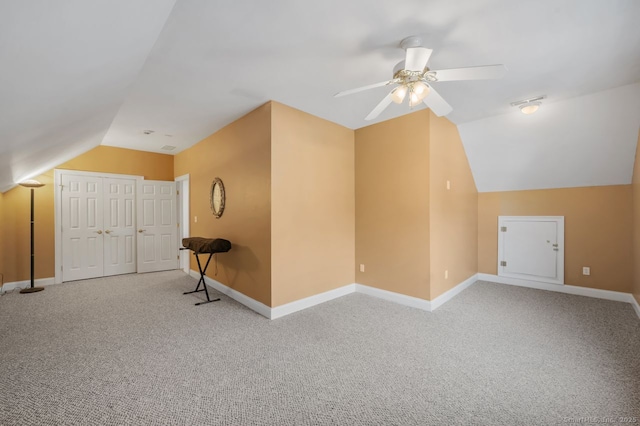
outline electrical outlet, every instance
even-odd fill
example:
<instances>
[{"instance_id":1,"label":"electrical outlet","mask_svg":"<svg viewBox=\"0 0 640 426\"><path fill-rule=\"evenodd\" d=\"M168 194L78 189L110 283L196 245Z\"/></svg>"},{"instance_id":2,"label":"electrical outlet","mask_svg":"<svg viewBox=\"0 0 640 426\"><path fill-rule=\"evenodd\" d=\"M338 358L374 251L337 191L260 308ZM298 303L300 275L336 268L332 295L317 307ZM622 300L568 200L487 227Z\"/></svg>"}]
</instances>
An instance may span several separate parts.
<instances>
[{"instance_id":1,"label":"electrical outlet","mask_svg":"<svg viewBox=\"0 0 640 426\"><path fill-rule=\"evenodd\" d=\"M449 180L447 180L446 183L446 189L449 190L450 190L451 186L451 184Z\"/></svg>"},{"instance_id":2,"label":"electrical outlet","mask_svg":"<svg viewBox=\"0 0 640 426\"><path fill-rule=\"evenodd\" d=\"M446 279L448 279L448 270L445 270L444 277Z\"/></svg>"},{"instance_id":3,"label":"electrical outlet","mask_svg":"<svg viewBox=\"0 0 640 426\"><path fill-rule=\"evenodd\" d=\"M360 272L365 272L365 264L360 264L359 267Z\"/></svg>"},{"instance_id":4,"label":"electrical outlet","mask_svg":"<svg viewBox=\"0 0 640 426\"><path fill-rule=\"evenodd\" d=\"M590 267L583 267L582 271L583 275L588 276L590 275Z\"/></svg>"},{"instance_id":5,"label":"electrical outlet","mask_svg":"<svg viewBox=\"0 0 640 426\"><path fill-rule=\"evenodd\" d=\"M198 217L196 216L194 216L194 223L197 223L198 221Z\"/></svg>"}]
</instances>

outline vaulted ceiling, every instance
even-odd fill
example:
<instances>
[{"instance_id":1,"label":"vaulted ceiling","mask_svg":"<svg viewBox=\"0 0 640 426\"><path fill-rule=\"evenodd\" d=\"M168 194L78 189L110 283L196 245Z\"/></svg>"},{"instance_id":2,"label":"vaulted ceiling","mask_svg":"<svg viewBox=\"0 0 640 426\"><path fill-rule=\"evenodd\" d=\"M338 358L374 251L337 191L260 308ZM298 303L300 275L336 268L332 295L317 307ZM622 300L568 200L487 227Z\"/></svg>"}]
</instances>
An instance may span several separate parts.
<instances>
[{"instance_id":1,"label":"vaulted ceiling","mask_svg":"<svg viewBox=\"0 0 640 426\"><path fill-rule=\"evenodd\" d=\"M509 0L467 0L323 1L275 0L267 2L234 0L168 0L88 1L9 0L0 4L0 144L0 191L101 144L174 154L190 146L268 100L275 100L353 129L368 125L364 118L389 89L384 87L336 99L335 92L390 79L394 65L405 56L398 42L410 35L421 36L425 46L434 49L428 67L435 69L502 63L510 70L502 80L434 83L434 87L454 108L448 119L458 124L479 191L629 183L640 119L640 2L633 0L544 0L526 3ZM523 116L508 103L537 95L548 95L538 114ZM412 112L407 105L392 105L375 122ZM176 146L171 152L161 149L164 145Z\"/></svg>"}]
</instances>

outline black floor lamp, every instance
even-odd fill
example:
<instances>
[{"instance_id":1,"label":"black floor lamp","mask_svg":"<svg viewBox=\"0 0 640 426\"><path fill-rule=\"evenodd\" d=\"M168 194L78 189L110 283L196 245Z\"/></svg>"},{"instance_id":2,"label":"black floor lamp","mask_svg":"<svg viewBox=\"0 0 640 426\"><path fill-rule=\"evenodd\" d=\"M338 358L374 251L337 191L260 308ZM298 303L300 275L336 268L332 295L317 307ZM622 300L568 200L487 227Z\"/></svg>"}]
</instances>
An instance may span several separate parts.
<instances>
[{"instance_id":1,"label":"black floor lamp","mask_svg":"<svg viewBox=\"0 0 640 426\"><path fill-rule=\"evenodd\" d=\"M35 180L27 180L19 184L24 187L30 188L31 192L31 232L30 230L31 238L31 270L30 287L22 289L19 293L32 293L44 290L44 287L34 287L34 263L35 259L34 254L34 189L45 185Z\"/></svg>"}]
</instances>

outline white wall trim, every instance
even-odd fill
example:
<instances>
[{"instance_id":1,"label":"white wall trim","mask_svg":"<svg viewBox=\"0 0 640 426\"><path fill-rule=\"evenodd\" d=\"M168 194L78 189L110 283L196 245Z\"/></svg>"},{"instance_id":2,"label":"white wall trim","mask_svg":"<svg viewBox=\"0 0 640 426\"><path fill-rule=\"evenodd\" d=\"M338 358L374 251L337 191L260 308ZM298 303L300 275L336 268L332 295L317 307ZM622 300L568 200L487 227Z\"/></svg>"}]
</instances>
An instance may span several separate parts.
<instances>
[{"instance_id":1,"label":"white wall trim","mask_svg":"<svg viewBox=\"0 0 640 426\"><path fill-rule=\"evenodd\" d=\"M497 283L531 288L589 297L615 301L631 303L635 300L631 294L627 293L598 289L577 286L567 285L559 286L559 285L500 276L490 274L478 273L478 280L487 281Z\"/></svg>"},{"instance_id":2,"label":"white wall trim","mask_svg":"<svg viewBox=\"0 0 640 426\"><path fill-rule=\"evenodd\" d=\"M30 279L28 280L4 283L2 287L1 293L5 293L17 289L21 289L25 288L30 287L31 282ZM55 281L53 277L48 278L34 279L34 286L39 287L47 286L55 284Z\"/></svg>"},{"instance_id":3,"label":"white wall trim","mask_svg":"<svg viewBox=\"0 0 640 426\"><path fill-rule=\"evenodd\" d=\"M61 190L61 185L62 175L90 176L127 179L144 180L142 176L119 174L96 172L59 169L54 169L54 246L54 283L58 284L62 282L62 237L61 233L62 227L61 215L62 217Z\"/></svg>"},{"instance_id":4,"label":"white wall trim","mask_svg":"<svg viewBox=\"0 0 640 426\"><path fill-rule=\"evenodd\" d=\"M633 295L631 295L633 300L632 301L631 303L639 319L640 319L640 305Z\"/></svg>"},{"instance_id":5,"label":"white wall trim","mask_svg":"<svg viewBox=\"0 0 640 426\"><path fill-rule=\"evenodd\" d=\"M205 275L205 283L219 292L224 294L261 315L267 318L271 318L271 308L256 300L213 279ZM190 270L190 275L199 280L200 278L200 273L194 270Z\"/></svg>"},{"instance_id":6,"label":"white wall trim","mask_svg":"<svg viewBox=\"0 0 640 426\"><path fill-rule=\"evenodd\" d=\"M308 297L291 302L286 304L271 308L270 318L273 319L279 318L308 308L355 292L357 284L351 284L341 287Z\"/></svg>"},{"instance_id":7,"label":"white wall trim","mask_svg":"<svg viewBox=\"0 0 640 426\"><path fill-rule=\"evenodd\" d=\"M354 283L272 308L221 283L206 276L204 280L206 284L269 319L276 319L355 292L364 294L406 306L430 312L439 307L476 282L478 274L475 274L432 301L427 300L360 284ZM197 279L201 278L199 272L190 269L190 275Z\"/></svg>"},{"instance_id":8,"label":"white wall trim","mask_svg":"<svg viewBox=\"0 0 640 426\"><path fill-rule=\"evenodd\" d=\"M186 237L190 237L190 174L186 174L175 178L181 192L178 196L180 201L181 212L178 212L178 217L182 219L180 222L180 234L178 244L181 246L182 239ZM180 251L181 267L186 273L190 273L190 257L188 251L184 250Z\"/></svg>"},{"instance_id":9,"label":"white wall trim","mask_svg":"<svg viewBox=\"0 0 640 426\"><path fill-rule=\"evenodd\" d=\"M432 309L431 302L427 300L406 295L360 284L355 284L356 292L366 294L375 297L393 302L398 304L415 308L430 312Z\"/></svg>"},{"instance_id":10,"label":"white wall trim","mask_svg":"<svg viewBox=\"0 0 640 426\"><path fill-rule=\"evenodd\" d=\"M451 289L441 295L430 301L432 311L436 309L453 298L458 294L473 284L478 280L478 274L474 274L468 278Z\"/></svg>"}]
</instances>

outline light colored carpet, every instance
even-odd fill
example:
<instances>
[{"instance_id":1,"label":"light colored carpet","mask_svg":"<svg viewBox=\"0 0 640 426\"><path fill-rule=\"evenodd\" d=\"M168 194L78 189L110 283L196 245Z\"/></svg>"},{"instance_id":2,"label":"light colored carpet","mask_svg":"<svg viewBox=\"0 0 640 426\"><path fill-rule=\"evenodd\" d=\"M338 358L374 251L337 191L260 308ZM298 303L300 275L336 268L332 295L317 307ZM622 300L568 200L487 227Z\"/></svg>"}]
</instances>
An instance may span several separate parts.
<instances>
[{"instance_id":1,"label":"light colored carpet","mask_svg":"<svg viewBox=\"0 0 640 426\"><path fill-rule=\"evenodd\" d=\"M494 425L560 424L574 419L636 417L640 423L640 322L628 304L481 282L477 283L431 314L355 293L272 322L224 296L220 302L197 307L192 304L204 294L181 295L195 286L195 280L179 271L105 278L47 287L44 292L26 295L13 292L0 297L0 425L112 424L367 425L489 424Z\"/></svg>"}]
</instances>

